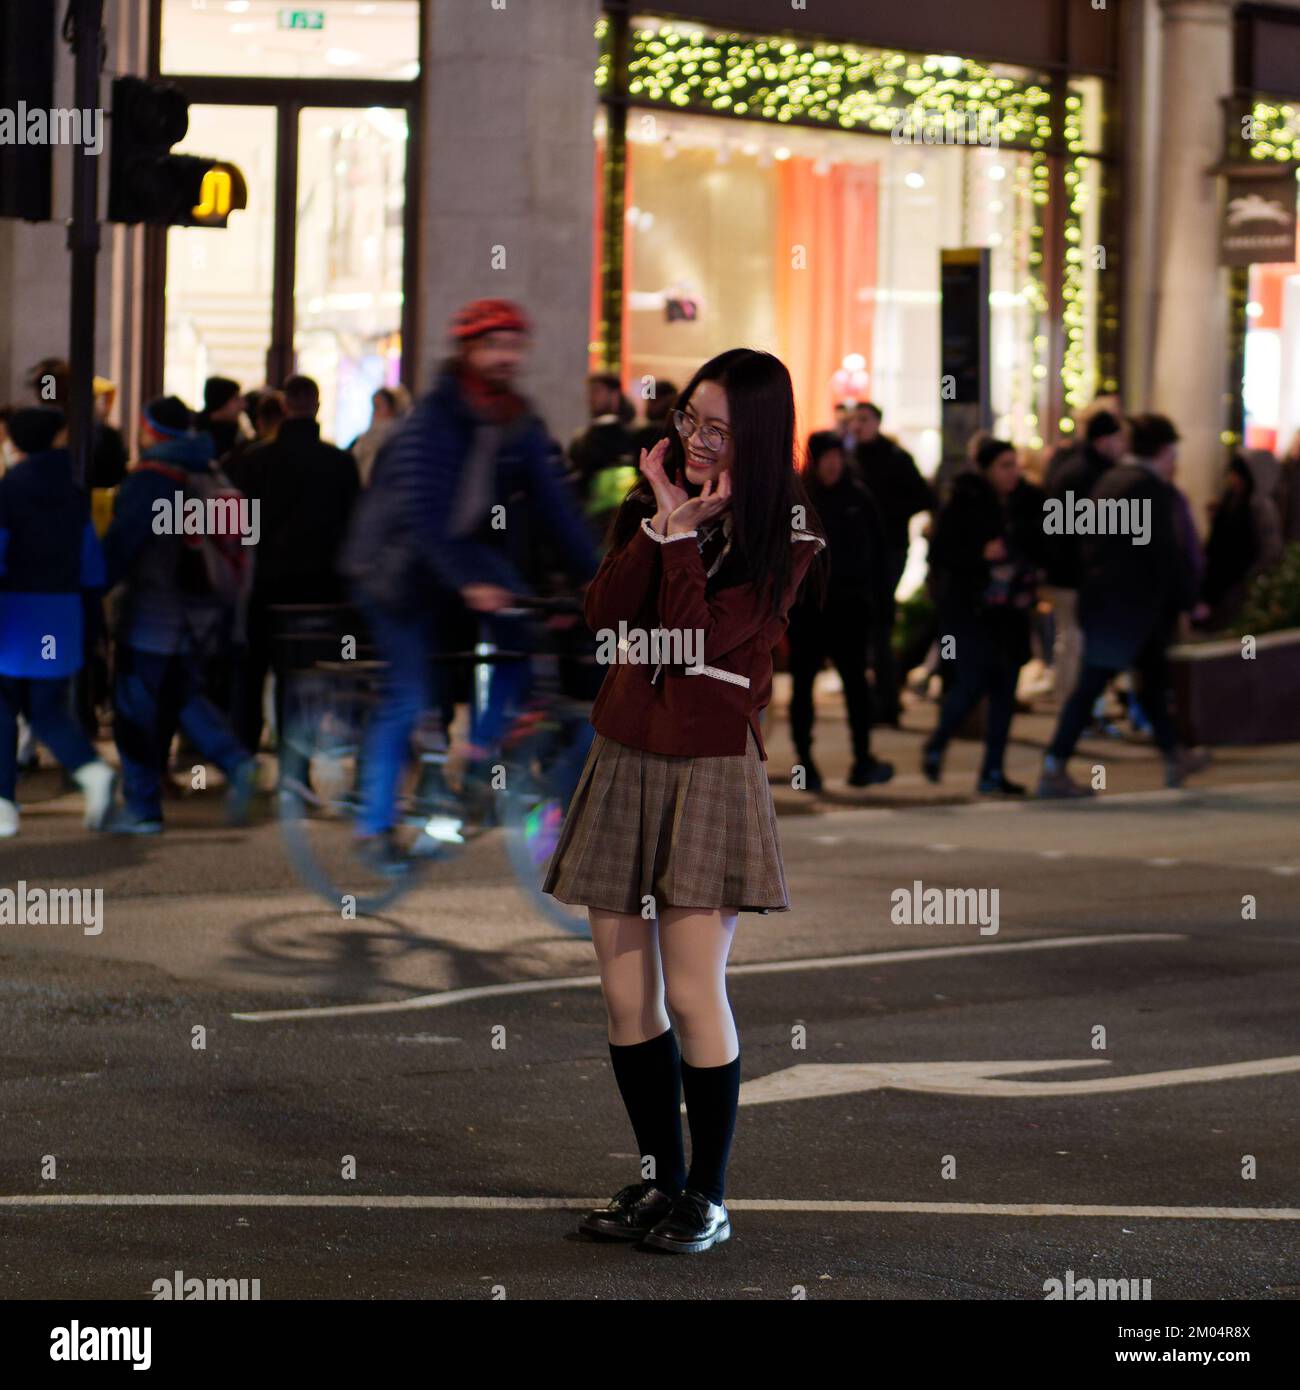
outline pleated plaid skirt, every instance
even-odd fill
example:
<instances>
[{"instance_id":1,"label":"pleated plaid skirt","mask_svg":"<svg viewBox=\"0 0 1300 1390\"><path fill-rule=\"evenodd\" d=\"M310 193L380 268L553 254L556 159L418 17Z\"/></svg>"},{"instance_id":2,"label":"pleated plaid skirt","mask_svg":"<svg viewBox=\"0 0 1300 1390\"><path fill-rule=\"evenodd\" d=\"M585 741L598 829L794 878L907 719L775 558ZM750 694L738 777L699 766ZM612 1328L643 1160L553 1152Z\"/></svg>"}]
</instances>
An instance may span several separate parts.
<instances>
[{"instance_id":1,"label":"pleated plaid skirt","mask_svg":"<svg viewBox=\"0 0 1300 1390\"><path fill-rule=\"evenodd\" d=\"M641 915L646 897L652 894L656 908L685 907L762 912L790 910L776 815L763 761L750 728L745 755L709 757L664 755L632 748L596 734L541 887L563 903Z\"/></svg>"}]
</instances>

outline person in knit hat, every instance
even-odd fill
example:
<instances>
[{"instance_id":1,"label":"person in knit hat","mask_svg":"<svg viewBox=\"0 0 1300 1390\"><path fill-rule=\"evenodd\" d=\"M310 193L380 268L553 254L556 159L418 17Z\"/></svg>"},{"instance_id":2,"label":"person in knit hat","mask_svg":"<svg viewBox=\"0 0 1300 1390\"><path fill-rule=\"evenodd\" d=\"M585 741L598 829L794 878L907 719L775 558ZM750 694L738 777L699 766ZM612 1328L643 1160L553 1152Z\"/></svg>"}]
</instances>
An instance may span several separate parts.
<instances>
[{"instance_id":1,"label":"person in knit hat","mask_svg":"<svg viewBox=\"0 0 1300 1390\"><path fill-rule=\"evenodd\" d=\"M530 632L520 620L495 616L517 594L529 594L529 555L540 528L563 554L564 566L578 584L588 581L599 567L596 547L566 482L549 433L515 383L528 346L531 326L525 311L507 299L485 297L458 309L450 324L451 352L434 385L380 449L352 526L341 564L388 667L388 680L367 732L357 849L360 859L383 872L402 873L408 865L393 837L397 788L412 732L422 712L440 707L447 720L449 694L433 690L431 655L448 648L463 606L481 617L484 637L504 649L528 649ZM474 720L468 752L472 759L494 746L529 679L525 663L496 666L485 712Z\"/></svg>"}]
</instances>

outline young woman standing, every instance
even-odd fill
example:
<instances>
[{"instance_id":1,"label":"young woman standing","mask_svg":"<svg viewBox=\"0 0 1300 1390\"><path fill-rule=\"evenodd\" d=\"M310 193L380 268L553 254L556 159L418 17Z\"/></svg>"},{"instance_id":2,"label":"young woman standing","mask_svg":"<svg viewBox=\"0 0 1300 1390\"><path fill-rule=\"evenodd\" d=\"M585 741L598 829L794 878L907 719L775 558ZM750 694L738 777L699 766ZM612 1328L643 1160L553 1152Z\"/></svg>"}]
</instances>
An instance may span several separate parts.
<instances>
[{"instance_id":1,"label":"young woman standing","mask_svg":"<svg viewBox=\"0 0 1300 1390\"><path fill-rule=\"evenodd\" d=\"M739 911L788 911L789 901L758 716L771 696L773 650L785 629L788 611L825 542L794 467L794 405L789 373L768 353L736 348L705 363L680 395L672 436L641 456L642 475L614 519L610 549L587 592L585 615L590 628L619 635L620 658L656 629L702 643L691 664L611 663L591 715L596 734L543 886L561 901L588 906L607 1014L611 1062L641 1153L641 1177L579 1223L588 1234L636 1240L674 1252L701 1252L731 1235L723 1193L740 1086L739 1045L724 975ZM679 1112L684 1090L692 1144L691 1165L686 1169Z\"/></svg>"}]
</instances>

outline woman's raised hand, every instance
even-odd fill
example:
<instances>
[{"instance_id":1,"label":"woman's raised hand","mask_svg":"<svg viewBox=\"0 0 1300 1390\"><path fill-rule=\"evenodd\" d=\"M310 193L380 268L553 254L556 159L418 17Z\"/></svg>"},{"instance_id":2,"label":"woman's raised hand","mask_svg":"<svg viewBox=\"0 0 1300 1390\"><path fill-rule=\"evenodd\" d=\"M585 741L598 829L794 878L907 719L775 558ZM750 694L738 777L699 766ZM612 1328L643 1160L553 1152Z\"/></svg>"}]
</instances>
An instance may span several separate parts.
<instances>
[{"instance_id":1,"label":"woman's raised hand","mask_svg":"<svg viewBox=\"0 0 1300 1390\"><path fill-rule=\"evenodd\" d=\"M699 495L684 501L673 510L668 517L667 534L671 535L696 529L699 525L726 511L730 504L731 496L730 469L720 474L715 485L713 478L706 481Z\"/></svg>"},{"instance_id":2,"label":"woman's raised hand","mask_svg":"<svg viewBox=\"0 0 1300 1390\"><path fill-rule=\"evenodd\" d=\"M652 486L656 502L656 514L652 524L662 534L664 521L687 499L685 488L668 480L663 466L669 449L669 439L661 439L651 450L642 450L640 464L642 474Z\"/></svg>"}]
</instances>

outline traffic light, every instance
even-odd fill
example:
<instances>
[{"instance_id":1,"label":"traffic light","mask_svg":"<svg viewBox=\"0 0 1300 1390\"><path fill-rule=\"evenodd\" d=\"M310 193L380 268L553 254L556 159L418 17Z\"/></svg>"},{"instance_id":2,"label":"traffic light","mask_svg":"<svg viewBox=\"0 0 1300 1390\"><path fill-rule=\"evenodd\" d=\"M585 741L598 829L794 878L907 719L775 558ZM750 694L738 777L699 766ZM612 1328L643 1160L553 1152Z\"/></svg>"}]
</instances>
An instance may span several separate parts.
<instances>
[{"instance_id":1,"label":"traffic light","mask_svg":"<svg viewBox=\"0 0 1300 1390\"><path fill-rule=\"evenodd\" d=\"M204 178L217 163L214 159L170 153L172 146L184 139L188 129L188 102L178 85L164 81L121 76L112 83L112 129L108 215L109 221L170 225L186 223L202 200Z\"/></svg>"},{"instance_id":2,"label":"traffic light","mask_svg":"<svg viewBox=\"0 0 1300 1390\"><path fill-rule=\"evenodd\" d=\"M186 216L176 220L181 225L225 228L230 212L247 208L247 188L242 172L233 164L222 161L213 163L202 178L199 199Z\"/></svg>"}]
</instances>

